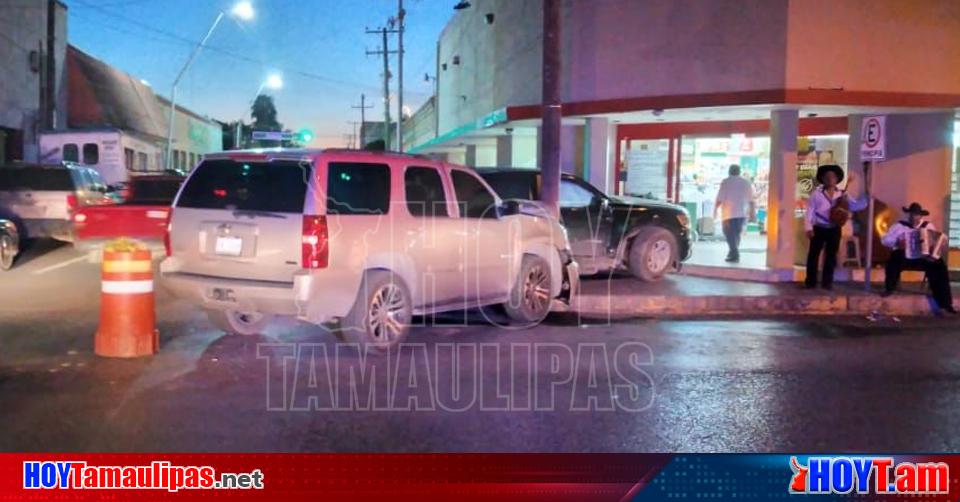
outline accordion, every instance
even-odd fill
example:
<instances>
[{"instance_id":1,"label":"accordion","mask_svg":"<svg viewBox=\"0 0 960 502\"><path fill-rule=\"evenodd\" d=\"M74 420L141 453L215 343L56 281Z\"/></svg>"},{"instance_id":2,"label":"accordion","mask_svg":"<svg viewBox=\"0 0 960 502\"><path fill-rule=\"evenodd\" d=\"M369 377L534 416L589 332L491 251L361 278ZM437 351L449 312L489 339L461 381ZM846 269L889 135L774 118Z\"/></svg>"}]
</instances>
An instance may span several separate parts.
<instances>
[{"instance_id":1,"label":"accordion","mask_svg":"<svg viewBox=\"0 0 960 502\"><path fill-rule=\"evenodd\" d=\"M920 259L937 260L941 259L948 246L948 237L943 233L935 230L924 228L919 228L911 231L908 235L906 241L905 255L907 259Z\"/></svg>"}]
</instances>

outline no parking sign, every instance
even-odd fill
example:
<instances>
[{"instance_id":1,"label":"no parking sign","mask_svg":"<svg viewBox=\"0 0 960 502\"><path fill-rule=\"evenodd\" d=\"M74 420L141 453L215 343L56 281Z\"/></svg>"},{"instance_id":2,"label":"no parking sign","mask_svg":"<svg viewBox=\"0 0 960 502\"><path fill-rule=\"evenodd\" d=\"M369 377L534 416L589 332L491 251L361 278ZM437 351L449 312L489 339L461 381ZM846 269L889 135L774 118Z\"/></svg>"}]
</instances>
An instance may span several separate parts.
<instances>
[{"instance_id":1,"label":"no parking sign","mask_svg":"<svg viewBox=\"0 0 960 502\"><path fill-rule=\"evenodd\" d=\"M861 131L861 147L860 152L862 161L870 161L885 160L885 122L886 116L868 116L863 119Z\"/></svg>"}]
</instances>

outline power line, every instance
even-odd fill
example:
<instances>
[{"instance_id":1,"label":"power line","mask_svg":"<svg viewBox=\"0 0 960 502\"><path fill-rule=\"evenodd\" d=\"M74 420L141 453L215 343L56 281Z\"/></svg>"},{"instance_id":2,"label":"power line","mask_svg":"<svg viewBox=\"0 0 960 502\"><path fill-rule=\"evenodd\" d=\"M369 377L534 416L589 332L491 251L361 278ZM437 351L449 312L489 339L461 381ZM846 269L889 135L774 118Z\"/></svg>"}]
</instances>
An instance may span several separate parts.
<instances>
[{"instance_id":1,"label":"power line","mask_svg":"<svg viewBox=\"0 0 960 502\"><path fill-rule=\"evenodd\" d=\"M76 4L93 9L105 16L117 19L190 47L195 45L196 41L185 37L153 26L135 19L124 16L113 12L100 6L91 4L81 0L72 0ZM352 89L359 87L375 91L376 87L361 83L337 79L297 69L272 65L286 74L292 74L311 79L348 87ZM204 45L205 50L220 54L238 60L263 66L264 62L255 58L241 54L213 45ZM127 32L126 33L142 37L142 34ZM425 95L428 93L416 93Z\"/></svg>"}]
</instances>

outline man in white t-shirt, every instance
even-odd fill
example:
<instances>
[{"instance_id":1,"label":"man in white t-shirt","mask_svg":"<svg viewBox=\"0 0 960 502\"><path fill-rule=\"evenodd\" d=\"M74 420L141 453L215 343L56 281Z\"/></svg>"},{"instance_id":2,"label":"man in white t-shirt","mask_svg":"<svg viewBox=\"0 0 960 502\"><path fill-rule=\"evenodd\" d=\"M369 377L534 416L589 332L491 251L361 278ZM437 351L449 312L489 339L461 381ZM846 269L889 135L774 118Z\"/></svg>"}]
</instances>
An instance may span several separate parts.
<instances>
[{"instance_id":1,"label":"man in white t-shirt","mask_svg":"<svg viewBox=\"0 0 960 502\"><path fill-rule=\"evenodd\" d=\"M739 165L733 164L729 166L728 177L722 181L715 201L714 216L719 212L722 223L722 229L728 245L728 254L726 258L726 262L739 262L739 247L743 229L748 217L752 217L755 207L755 198L753 186L749 181L741 176L741 169Z\"/></svg>"}]
</instances>

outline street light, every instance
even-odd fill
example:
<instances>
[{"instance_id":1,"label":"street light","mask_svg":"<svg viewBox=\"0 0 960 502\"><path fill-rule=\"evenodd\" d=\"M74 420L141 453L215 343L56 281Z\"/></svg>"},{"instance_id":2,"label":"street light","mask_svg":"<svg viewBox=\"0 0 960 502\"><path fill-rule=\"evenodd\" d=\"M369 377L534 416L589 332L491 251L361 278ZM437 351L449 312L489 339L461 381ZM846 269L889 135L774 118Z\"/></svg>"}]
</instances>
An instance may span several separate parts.
<instances>
[{"instance_id":1,"label":"street light","mask_svg":"<svg viewBox=\"0 0 960 502\"><path fill-rule=\"evenodd\" d=\"M225 15L225 11L220 11L218 15L206 34L192 51L184 65L173 82L170 103L170 110L168 124L168 133L166 149L166 160L165 164L167 169L172 169L172 146L175 117L177 87L180 81L193 62L195 58L206 43ZM246 0L242 0L235 4L230 11L230 15L236 19L243 21L248 21L254 18L255 13L252 4Z\"/></svg>"},{"instance_id":2,"label":"street light","mask_svg":"<svg viewBox=\"0 0 960 502\"><path fill-rule=\"evenodd\" d=\"M276 90L282 89L283 83L282 76L278 74L270 74L260 85L257 90L253 100L250 102L251 106L256 102L256 98L260 96L262 92L265 88L269 89Z\"/></svg>"}]
</instances>

